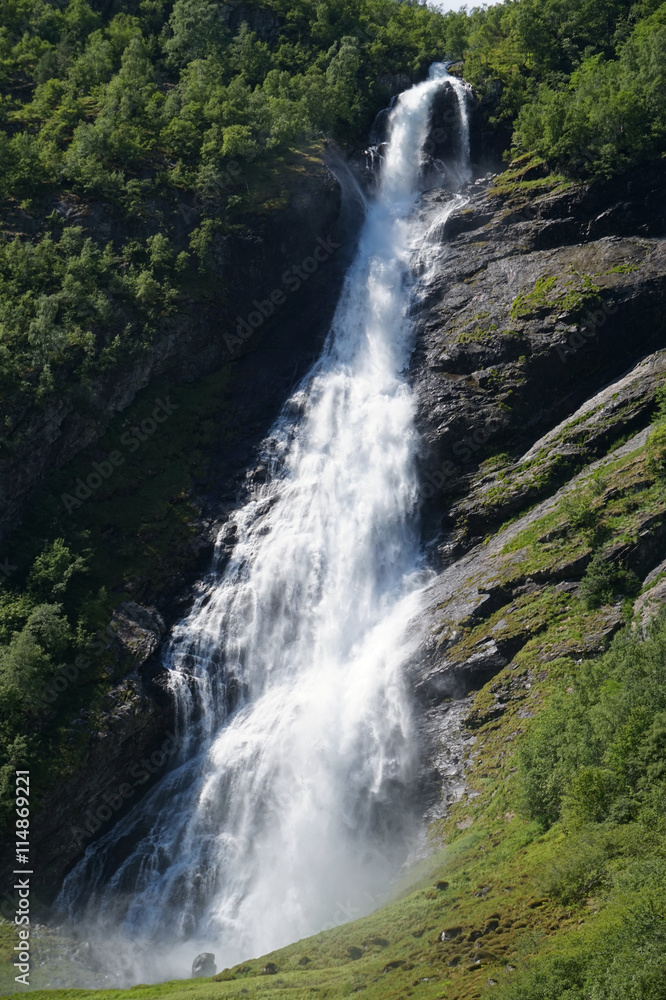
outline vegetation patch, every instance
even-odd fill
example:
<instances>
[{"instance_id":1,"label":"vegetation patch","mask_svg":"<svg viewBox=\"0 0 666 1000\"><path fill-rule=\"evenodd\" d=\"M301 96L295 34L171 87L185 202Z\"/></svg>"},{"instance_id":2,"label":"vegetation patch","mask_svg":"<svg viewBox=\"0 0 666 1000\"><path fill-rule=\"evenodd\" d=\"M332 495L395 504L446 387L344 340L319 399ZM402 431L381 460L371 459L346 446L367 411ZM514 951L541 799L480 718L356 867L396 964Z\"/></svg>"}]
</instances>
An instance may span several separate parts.
<instances>
[{"instance_id":1,"label":"vegetation patch","mask_svg":"<svg viewBox=\"0 0 666 1000\"><path fill-rule=\"evenodd\" d=\"M538 278L532 291L517 296L513 301L511 308L511 318L515 320L535 317L550 311L559 311L573 321L580 319L588 312L603 302L599 289L588 275L581 275L574 271L572 277L562 285L555 276L545 275Z\"/></svg>"}]
</instances>

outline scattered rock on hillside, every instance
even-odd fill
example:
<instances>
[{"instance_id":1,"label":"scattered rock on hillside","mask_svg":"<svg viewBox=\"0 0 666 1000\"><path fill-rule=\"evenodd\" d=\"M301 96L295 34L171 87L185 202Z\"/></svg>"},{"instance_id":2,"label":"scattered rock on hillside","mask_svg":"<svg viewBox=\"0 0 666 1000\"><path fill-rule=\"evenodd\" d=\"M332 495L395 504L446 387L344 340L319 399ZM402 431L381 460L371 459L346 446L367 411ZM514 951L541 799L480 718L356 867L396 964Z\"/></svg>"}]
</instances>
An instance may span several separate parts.
<instances>
[{"instance_id":1,"label":"scattered rock on hillside","mask_svg":"<svg viewBox=\"0 0 666 1000\"><path fill-rule=\"evenodd\" d=\"M215 954L205 952L200 954L194 959L192 967L192 978L206 978L214 976L217 971L215 960Z\"/></svg>"}]
</instances>

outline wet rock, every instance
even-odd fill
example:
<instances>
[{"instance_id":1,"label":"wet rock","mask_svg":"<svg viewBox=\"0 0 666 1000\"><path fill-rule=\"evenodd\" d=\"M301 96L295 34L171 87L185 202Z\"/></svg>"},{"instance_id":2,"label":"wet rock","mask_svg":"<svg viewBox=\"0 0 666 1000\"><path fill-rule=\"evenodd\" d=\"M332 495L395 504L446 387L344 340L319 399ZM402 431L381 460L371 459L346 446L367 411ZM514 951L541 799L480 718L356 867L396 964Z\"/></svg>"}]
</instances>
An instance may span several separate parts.
<instances>
[{"instance_id":1,"label":"wet rock","mask_svg":"<svg viewBox=\"0 0 666 1000\"><path fill-rule=\"evenodd\" d=\"M279 969L276 964L272 962L268 962L262 969L262 975L274 975L278 973Z\"/></svg>"},{"instance_id":2,"label":"wet rock","mask_svg":"<svg viewBox=\"0 0 666 1000\"><path fill-rule=\"evenodd\" d=\"M214 976L217 971L215 960L215 954L205 952L197 955L193 962L192 969L192 978L206 978Z\"/></svg>"},{"instance_id":3,"label":"wet rock","mask_svg":"<svg viewBox=\"0 0 666 1000\"><path fill-rule=\"evenodd\" d=\"M137 668L144 664L159 646L166 630L164 621L156 609L143 606L135 602L126 602L121 604L114 610L109 628L114 635L118 651L117 664L117 674L128 672L127 668Z\"/></svg>"},{"instance_id":4,"label":"wet rock","mask_svg":"<svg viewBox=\"0 0 666 1000\"><path fill-rule=\"evenodd\" d=\"M663 171L647 169L638 175L631 197L637 208L632 222L623 208L605 233L598 219L617 195L624 205L627 191L615 184L579 188L558 195L547 191L528 200L485 185L475 186L466 205L447 220L445 234L437 222L445 196L436 191L424 196L423 213L431 221L431 245L420 250L428 259L427 275L416 309L417 344L410 369L419 404L418 423L426 444L423 460L426 535L447 530L455 520L465 520L468 535L500 523L540 495L544 479L561 485L568 471L599 455L611 440L637 428L651 408L659 372L638 369L627 384L597 400L576 434L570 434L570 456L555 440L547 441L546 477L526 468L522 479L511 470L509 495L498 499L502 484L492 475L457 512L450 500L468 493L470 481L480 462L495 450L521 455L546 433L557 437L557 425L639 361L655 343L654 332L663 328L662 306L666 285L666 255L662 224L646 210L645 193L658 190L666 194ZM487 499L492 494L495 521L488 521Z\"/></svg>"}]
</instances>

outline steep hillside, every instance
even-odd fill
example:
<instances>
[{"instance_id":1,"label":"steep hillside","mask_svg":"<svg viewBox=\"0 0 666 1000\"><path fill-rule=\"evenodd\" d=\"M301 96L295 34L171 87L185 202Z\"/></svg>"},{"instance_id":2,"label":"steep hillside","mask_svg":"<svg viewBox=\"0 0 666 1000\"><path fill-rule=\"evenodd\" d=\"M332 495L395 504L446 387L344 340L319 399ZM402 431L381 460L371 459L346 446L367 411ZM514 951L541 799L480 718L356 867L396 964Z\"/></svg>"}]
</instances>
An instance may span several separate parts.
<instances>
[{"instance_id":1,"label":"steep hillside","mask_svg":"<svg viewBox=\"0 0 666 1000\"><path fill-rule=\"evenodd\" d=\"M348 201L324 159L334 156L334 141L358 144L391 95L427 70L443 43L444 17L384 0L351 10L317 4L185 2L107 2L18 0L0 9L0 392L4 417L0 437L0 536L4 538L0 626L0 700L5 723L0 736L0 813L6 822L13 772L19 761L33 769L36 809L47 790L88 761L101 796L129 766L137 749L153 753L170 718L159 690L132 675L154 651L156 642L141 643L141 608L147 605L157 639L181 612L191 583L205 566L220 515L247 490L246 468L292 385L321 347L358 223L359 203ZM37 836L58 858L56 871L47 859L45 881L50 887L93 832L100 803L76 779L45 800ZM101 751L100 734L117 731L113 752ZM103 779L91 761L110 761L112 771ZM74 806L64 822L63 802Z\"/></svg>"},{"instance_id":2,"label":"steep hillside","mask_svg":"<svg viewBox=\"0 0 666 1000\"><path fill-rule=\"evenodd\" d=\"M432 246L421 251L429 261L413 369L428 446L424 478L430 532L442 517L437 554L441 567L423 616L413 626L425 640L409 668L423 732L422 790L428 801L428 840L414 846L415 863L375 914L357 921L341 898L330 931L204 980L118 992L108 996L234 997L258 989L268 997L284 994L341 997L361 990L369 997L560 997L565 989L581 999L603 983L606 997L661 997L664 954L663 760L664 620L645 630L664 598L664 427L666 372L662 325L666 268L660 218L651 210L663 177L649 170L618 207L611 188L529 192L511 174L480 185L442 233L437 230L437 196L426 198L423 210L432 214ZM57 935L44 929L36 947L48 958L50 986L69 979L67 958L57 955ZM607 218L624 220L610 236L600 203ZM82 962L95 985L94 955Z\"/></svg>"},{"instance_id":3,"label":"steep hillside","mask_svg":"<svg viewBox=\"0 0 666 1000\"><path fill-rule=\"evenodd\" d=\"M0 12L0 386L4 421L0 435L0 822L11 819L14 768L30 767L33 783L34 915L42 921L66 871L168 770L175 713L161 660L164 638L187 610L217 542L222 555L234 545L227 518L267 476L258 449L283 402L322 346L373 178L361 150L382 138L380 109L438 59L451 56L476 90L470 109L475 179L460 192L454 214L441 165L458 142L450 91L435 103L424 174L437 179L418 204L429 237L413 254L421 289L414 310L416 341L408 376L417 400L423 544L435 574L412 630L417 650L406 668L419 726L421 756L415 798L422 803L425 831L402 875L363 919L341 898L322 934L203 980L95 993L109 983L89 941L73 943L45 924L34 930L33 987L87 986L44 996L174 997L291 996L537 1000L666 1000L665 786L666 334L666 5L655 0L518 0L446 17L417 3L286 0L10 0ZM14 928L0 923L2 989L13 989ZM3 886L11 886L12 850L0 867ZM13 918L11 891L0 898L0 914Z\"/></svg>"},{"instance_id":4,"label":"steep hillside","mask_svg":"<svg viewBox=\"0 0 666 1000\"><path fill-rule=\"evenodd\" d=\"M342 899L331 916L332 929L281 951L247 961L212 978L101 994L110 997L237 997L257 990L266 997L320 995L331 998L362 992L369 997L475 998L481 996L559 998L566 989L577 999L600 987L608 997L662 997L664 956L663 741L665 619L645 631L643 624L664 599L658 550L647 561L656 564L637 602L622 595L642 587L625 562L623 575L583 569L570 550L587 549L594 535L615 551L633 549L626 539L640 538L645 514L654 526L663 513L659 442L663 425L659 422L587 467L579 479L465 557L466 571L480 588L479 570L502 576L502 567L538 566L543 585L523 586L504 607L455 620L456 609L444 602L430 612L446 644L454 618L466 644L485 655L495 642L503 654L490 681L465 683L452 667L452 647L435 657L439 680L456 677L458 694L433 694L433 676L428 677L430 713L454 720L430 765L437 764L445 816L429 825L429 845L415 845L416 853L427 854L390 893L394 900L358 921ZM37 954L48 961L50 985L72 974L53 932L37 934ZM42 995L85 998L101 995L80 990ZM455 737L457 706L462 705L463 727ZM94 982L94 956L83 960ZM612 633L618 633L608 653L601 653ZM509 641L522 648L514 655L506 653ZM455 565L442 574L442 586L455 572ZM80 975L81 951L74 958Z\"/></svg>"}]
</instances>

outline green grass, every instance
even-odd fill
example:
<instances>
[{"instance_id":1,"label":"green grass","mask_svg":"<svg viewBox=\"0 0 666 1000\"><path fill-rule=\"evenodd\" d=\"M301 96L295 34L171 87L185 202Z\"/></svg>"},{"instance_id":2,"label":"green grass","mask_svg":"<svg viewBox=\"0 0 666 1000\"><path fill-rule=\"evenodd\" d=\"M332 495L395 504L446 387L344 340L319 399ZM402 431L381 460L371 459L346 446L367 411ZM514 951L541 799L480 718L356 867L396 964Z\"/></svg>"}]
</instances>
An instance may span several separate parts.
<instances>
[{"instance_id":1,"label":"green grass","mask_svg":"<svg viewBox=\"0 0 666 1000\"><path fill-rule=\"evenodd\" d=\"M510 572L512 577L529 574L539 569L553 568L592 551L607 540L629 540L635 538L641 524L650 514L658 516L666 512L666 503L662 487L646 469L646 446L603 466L599 472L562 499L554 509L528 526L509 541L504 549L504 554L521 553L522 558L512 562ZM579 509L585 512L586 523L576 523ZM611 485L607 488L603 486L604 480ZM593 489L595 483L601 485Z\"/></svg>"},{"instance_id":2,"label":"green grass","mask_svg":"<svg viewBox=\"0 0 666 1000\"><path fill-rule=\"evenodd\" d=\"M494 179L490 188L490 193L510 198L514 200L526 195L534 196L540 193L551 193L556 190L563 191L572 186L572 182L562 174L549 171L547 164L543 159L531 153L527 153L511 162L508 168L502 172Z\"/></svg>"}]
</instances>

